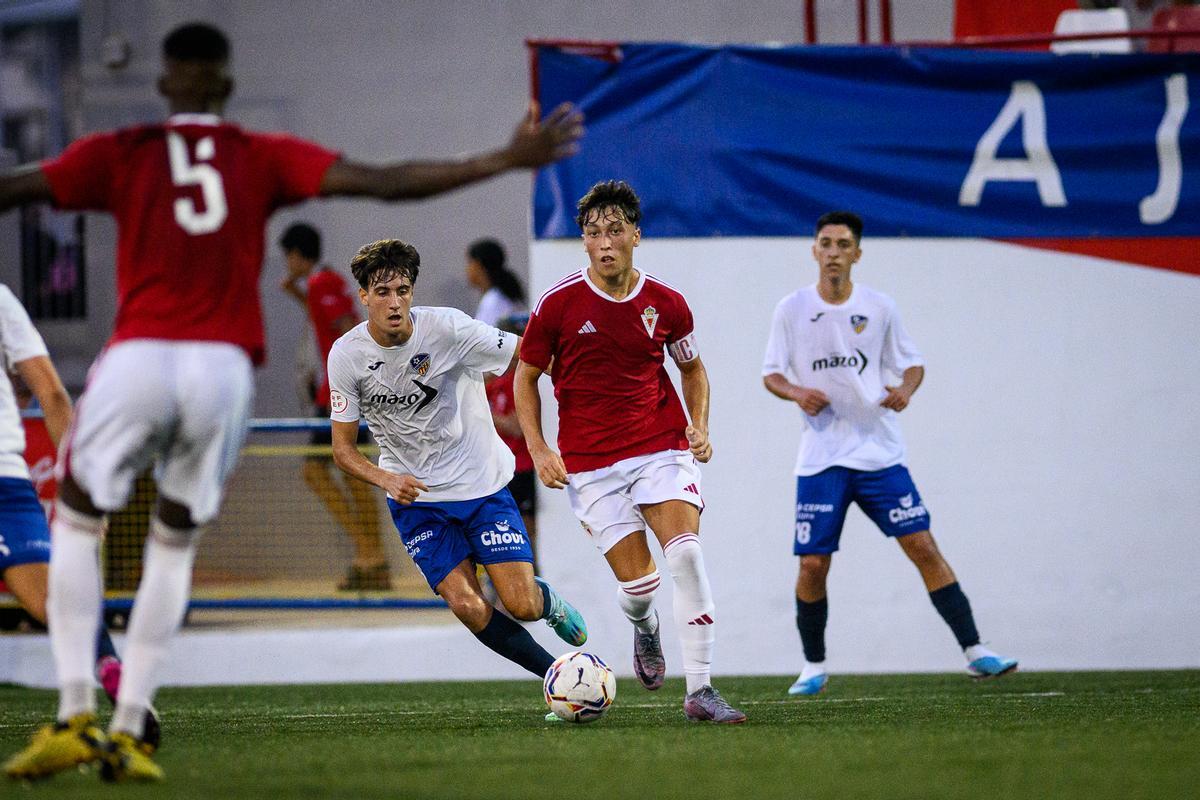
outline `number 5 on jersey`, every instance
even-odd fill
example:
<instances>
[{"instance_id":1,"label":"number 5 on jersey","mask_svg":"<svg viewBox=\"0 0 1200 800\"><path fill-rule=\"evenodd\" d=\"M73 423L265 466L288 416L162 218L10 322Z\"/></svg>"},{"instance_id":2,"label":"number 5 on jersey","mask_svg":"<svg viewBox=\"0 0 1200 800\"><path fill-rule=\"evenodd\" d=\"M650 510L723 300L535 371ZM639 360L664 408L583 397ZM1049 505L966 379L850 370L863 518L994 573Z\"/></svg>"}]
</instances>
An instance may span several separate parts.
<instances>
[{"instance_id":1,"label":"number 5 on jersey","mask_svg":"<svg viewBox=\"0 0 1200 800\"><path fill-rule=\"evenodd\" d=\"M196 141L194 160L189 152L188 144L184 137L175 132L167 132L168 152L172 182L178 187L199 187L202 195L203 211L198 210L196 201L190 197L182 197L175 200L174 215L177 222L190 235L210 234L220 229L228 215L228 210L222 177L218 171L209 163L215 155L214 137L207 136Z\"/></svg>"}]
</instances>

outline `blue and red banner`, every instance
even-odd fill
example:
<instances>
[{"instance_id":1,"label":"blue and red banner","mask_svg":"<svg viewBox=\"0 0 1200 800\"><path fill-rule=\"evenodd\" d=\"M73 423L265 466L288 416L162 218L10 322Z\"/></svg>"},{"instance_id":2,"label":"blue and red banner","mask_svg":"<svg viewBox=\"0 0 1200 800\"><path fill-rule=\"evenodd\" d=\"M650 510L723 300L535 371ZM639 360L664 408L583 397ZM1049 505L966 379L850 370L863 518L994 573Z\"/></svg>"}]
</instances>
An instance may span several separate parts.
<instances>
[{"instance_id":1,"label":"blue and red banner","mask_svg":"<svg viewBox=\"0 0 1200 800\"><path fill-rule=\"evenodd\" d=\"M870 235L1067 240L1083 237L1189 239L1200 235L1200 107L1200 55L1064 55L908 48L706 46L626 43L609 59L552 45L537 48L537 92L545 110L564 100L576 103L586 115L587 136L578 155L539 172L535 185L533 233L539 238L575 237L574 204L596 180L628 180L643 197L646 235L660 237L807 236L820 213L840 207L861 213Z\"/></svg>"}]
</instances>

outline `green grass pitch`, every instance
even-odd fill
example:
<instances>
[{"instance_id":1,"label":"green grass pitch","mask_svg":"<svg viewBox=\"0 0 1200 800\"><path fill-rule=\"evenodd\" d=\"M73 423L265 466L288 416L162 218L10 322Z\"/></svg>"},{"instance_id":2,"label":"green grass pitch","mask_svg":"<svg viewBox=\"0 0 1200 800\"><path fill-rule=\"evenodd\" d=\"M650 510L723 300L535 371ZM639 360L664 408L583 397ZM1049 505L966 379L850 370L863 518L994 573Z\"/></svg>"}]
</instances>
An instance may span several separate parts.
<instances>
[{"instance_id":1,"label":"green grass pitch","mask_svg":"<svg viewBox=\"0 0 1200 800\"><path fill-rule=\"evenodd\" d=\"M1092 800L1107 798L1169 800L1200 797L1200 671L1023 673L979 684L959 675L835 676L820 698L790 699L783 693L791 678L722 678L717 686L751 717L744 726L722 727L687 724L681 713L682 683L673 680L655 694L623 679L609 716L586 726L544 723L538 682L423 683L166 689L159 696L165 740L157 759L167 772L167 783L150 786L104 786L93 772L71 772L34 785L0 783L0 796L19 798L193 797L198 798L605 798L740 798L933 800L937 798ZM7 757L53 712L54 693L0 685L0 753Z\"/></svg>"}]
</instances>

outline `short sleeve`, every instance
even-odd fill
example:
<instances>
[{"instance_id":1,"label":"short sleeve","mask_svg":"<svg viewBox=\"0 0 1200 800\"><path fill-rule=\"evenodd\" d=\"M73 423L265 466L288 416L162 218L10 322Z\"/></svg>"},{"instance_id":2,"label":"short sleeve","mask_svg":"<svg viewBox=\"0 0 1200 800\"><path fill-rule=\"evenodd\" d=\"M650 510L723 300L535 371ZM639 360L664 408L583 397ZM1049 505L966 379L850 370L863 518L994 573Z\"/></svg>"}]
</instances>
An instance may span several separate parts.
<instances>
[{"instance_id":1,"label":"short sleeve","mask_svg":"<svg viewBox=\"0 0 1200 800\"><path fill-rule=\"evenodd\" d=\"M923 366L924 360L920 351L904 329L897 309L893 303L889 308L888 323L885 330L881 361L881 365L886 371L899 375L909 368L915 366Z\"/></svg>"},{"instance_id":2,"label":"short sleeve","mask_svg":"<svg viewBox=\"0 0 1200 800\"><path fill-rule=\"evenodd\" d=\"M520 354L521 360L543 371L548 369L557 353L558 334L555 313L547 303L543 303L531 314L521 341Z\"/></svg>"},{"instance_id":3,"label":"short sleeve","mask_svg":"<svg viewBox=\"0 0 1200 800\"><path fill-rule=\"evenodd\" d=\"M471 318L464 313L455 309L451 311L451 321L454 329L455 341L455 353L457 361L467 367L482 373L503 373L511 362L517 346L518 337Z\"/></svg>"},{"instance_id":4,"label":"short sleeve","mask_svg":"<svg viewBox=\"0 0 1200 800\"><path fill-rule=\"evenodd\" d=\"M672 312L673 317L666 342L668 352L676 363L686 363L695 359L699 355L694 326L694 318L685 298L680 294L676 299Z\"/></svg>"},{"instance_id":5,"label":"short sleeve","mask_svg":"<svg viewBox=\"0 0 1200 800\"><path fill-rule=\"evenodd\" d=\"M335 344L329 354L327 362L327 374L330 386L330 417L332 421L347 422L357 422L360 418L360 399L359 384L354 372L352 359L345 349Z\"/></svg>"},{"instance_id":6,"label":"short sleeve","mask_svg":"<svg viewBox=\"0 0 1200 800\"><path fill-rule=\"evenodd\" d=\"M276 206L290 205L317 196L323 179L329 167L341 158L341 154L313 142L286 134L260 134L263 146L270 155L276 178L276 195L274 199Z\"/></svg>"},{"instance_id":7,"label":"short sleeve","mask_svg":"<svg viewBox=\"0 0 1200 800\"><path fill-rule=\"evenodd\" d=\"M791 358L787 333L787 313L786 300L781 302L776 306L772 319L762 371L762 375L779 374L791 379L795 376L791 374L790 366Z\"/></svg>"},{"instance_id":8,"label":"short sleeve","mask_svg":"<svg viewBox=\"0 0 1200 800\"><path fill-rule=\"evenodd\" d=\"M56 207L65 210L109 210L112 193L113 167L120 162L116 134L111 132L86 136L72 143L59 155L41 162L41 168L50 186Z\"/></svg>"},{"instance_id":9,"label":"short sleeve","mask_svg":"<svg viewBox=\"0 0 1200 800\"><path fill-rule=\"evenodd\" d=\"M3 364L6 369L11 369L17 364L31 358L48 355L47 349L41 336L34 326L26 311L7 286L0 285L0 348Z\"/></svg>"}]
</instances>

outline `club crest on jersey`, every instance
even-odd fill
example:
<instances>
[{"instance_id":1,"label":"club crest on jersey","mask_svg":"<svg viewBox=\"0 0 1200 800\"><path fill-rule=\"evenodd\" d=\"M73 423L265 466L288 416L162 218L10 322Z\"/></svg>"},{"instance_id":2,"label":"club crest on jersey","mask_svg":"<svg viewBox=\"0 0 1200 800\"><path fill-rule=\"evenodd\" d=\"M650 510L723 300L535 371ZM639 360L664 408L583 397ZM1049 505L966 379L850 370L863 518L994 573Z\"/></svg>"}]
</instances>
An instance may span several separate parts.
<instances>
[{"instance_id":1,"label":"club crest on jersey","mask_svg":"<svg viewBox=\"0 0 1200 800\"><path fill-rule=\"evenodd\" d=\"M658 317L658 313L653 306L647 306L643 311L641 317L644 326L649 336L653 337Z\"/></svg>"},{"instance_id":2,"label":"club crest on jersey","mask_svg":"<svg viewBox=\"0 0 1200 800\"><path fill-rule=\"evenodd\" d=\"M850 317L850 322L855 333L858 334L862 333L868 323L868 317L856 314Z\"/></svg>"},{"instance_id":3,"label":"club crest on jersey","mask_svg":"<svg viewBox=\"0 0 1200 800\"><path fill-rule=\"evenodd\" d=\"M429 369L431 361L429 353L419 353L410 359L410 367L413 371L417 372L419 376L425 376Z\"/></svg>"}]
</instances>

